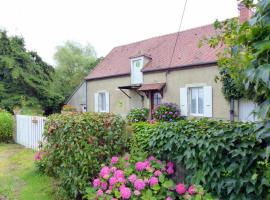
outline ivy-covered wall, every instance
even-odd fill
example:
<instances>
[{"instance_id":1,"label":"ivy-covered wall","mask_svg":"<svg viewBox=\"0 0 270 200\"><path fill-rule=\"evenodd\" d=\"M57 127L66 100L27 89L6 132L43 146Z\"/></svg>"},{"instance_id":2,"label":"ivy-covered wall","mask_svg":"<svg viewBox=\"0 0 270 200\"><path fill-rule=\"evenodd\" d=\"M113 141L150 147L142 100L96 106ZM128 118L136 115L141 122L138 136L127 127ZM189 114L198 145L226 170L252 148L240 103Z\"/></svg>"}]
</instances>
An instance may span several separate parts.
<instances>
[{"instance_id":1,"label":"ivy-covered wall","mask_svg":"<svg viewBox=\"0 0 270 200\"><path fill-rule=\"evenodd\" d=\"M162 159L172 160L176 163L183 165L188 172L185 178L186 182L200 184L204 186L209 191L224 199L255 199L259 200L267 199L268 191L270 184L270 177L269 154L266 153L266 142L257 135L258 130L262 128L259 124L245 123L232 123L222 121L204 120L193 120L189 121L185 120L173 123L158 123L153 125L146 123L133 124L134 134L132 148L142 147L141 149L152 154Z\"/></svg>"}]
</instances>

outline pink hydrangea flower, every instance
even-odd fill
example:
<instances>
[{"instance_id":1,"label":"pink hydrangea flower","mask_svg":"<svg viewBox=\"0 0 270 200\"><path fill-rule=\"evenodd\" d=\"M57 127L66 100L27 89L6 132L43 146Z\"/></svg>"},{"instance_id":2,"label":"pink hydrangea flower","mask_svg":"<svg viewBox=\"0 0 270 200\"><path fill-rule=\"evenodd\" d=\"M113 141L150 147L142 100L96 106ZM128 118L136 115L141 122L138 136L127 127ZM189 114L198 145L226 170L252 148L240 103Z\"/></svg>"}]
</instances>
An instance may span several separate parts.
<instances>
[{"instance_id":1,"label":"pink hydrangea flower","mask_svg":"<svg viewBox=\"0 0 270 200\"><path fill-rule=\"evenodd\" d=\"M154 175L158 177L163 174L162 173L160 170L158 170L154 172Z\"/></svg>"},{"instance_id":2,"label":"pink hydrangea flower","mask_svg":"<svg viewBox=\"0 0 270 200\"><path fill-rule=\"evenodd\" d=\"M124 167L126 167L130 166L130 163L126 162L124 165Z\"/></svg>"},{"instance_id":3,"label":"pink hydrangea flower","mask_svg":"<svg viewBox=\"0 0 270 200\"><path fill-rule=\"evenodd\" d=\"M196 187L193 185L191 185L188 189L188 193L191 195L195 194L196 192Z\"/></svg>"},{"instance_id":4,"label":"pink hydrangea flower","mask_svg":"<svg viewBox=\"0 0 270 200\"><path fill-rule=\"evenodd\" d=\"M109 180L109 184L112 186L116 184L118 181L116 177L111 177Z\"/></svg>"},{"instance_id":5,"label":"pink hydrangea flower","mask_svg":"<svg viewBox=\"0 0 270 200\"><path fill-rule=\"evenodd\" d=\"M171 167L170 167L166 170L168 175L170 175L174 173L174 169Z\"/></svg>"},{"instance_id":6,"label":"pink hydrangea flower","mask_svg":"<svg viewBox=\"0 0 270 200\"><path fill-rule=\"evenodd\" d=\"M145 183L142 179L138 179L134 182L134 186L136 190L140 190L139 191L144 189L145 187Z\"/></svg>"},{"instance_id":7,"label":"pink hydrangea flower","mask_svg":"<svg viewBox=\"0 0 270 200\"><path fill-rule=\"evenodd\" d=\"M145 165L146 169L147 167L151 167L151 164L149 160L146 160L144 161Z\"/></svg>"},{"instance_id":8,"label":"pink hydrangea flower","mask_svg":"<svg viewBox=\"0 0 270 200\"><path fill-rule=\"evenodd\" d=\"M124 158L125 161L128 161L129 160L129 156L127 154Z\"/></svg>"},{"instance_id":9,"label":"pink hydrangea flower","mask_svg":"<svg viewBox=\"0 0 270 200\"><path fill-rule=\"evenodd\" d=\"M153 156L151 156L147 159L150 161L154 161L155 159L155 157Z\"/></svg>"},{"instance_id":10,"label":"pink hydrangea flower","mask_svg":"<svg viewBox=\"0 0 270 200\"><path fill-rule=\"evenodd\" d=\"M172 200L172 198L171 197L167 197L166 200Z\"/></svg>"},{"instance_id":11,"label":"pink hydrangea flower","mask_svg":"<svg viewBox=\"0 0 270 200\"><path fill-rule=\"evenodd\" d=\"M97 197L104 195L103 194L103 192L100 188L97 192Z\"/></svg>"},{"instance_id":12,"label":"pink hydrangea flower","mask_svg":"<svg viewBox=\"0 0 270 200\"><path fill-rule=\"evenodd\" d=\"M157 184L158 184L159 181L157 177L151 177L149 180L149 185L152 187Z\"/></svg>"},{"instance_id":13,"label":"pink hydrangea flower","mask_svg":"<svg viewBox=\"0 0 270 200\"><path fill-rule=\"evenodd\" d=\"M118 182L122 183L126 183L126 179L124 177L120 177L116 179L118 180Z\"/></svg>"},{"instance_id":14,"label":"pink hydrangea flower","mask_svg":"<svg viewBox=\"0 0 270 200\"><path fill-rule=\"evenodd\" d=\"M111 190L107 190L106 192L107 194L111 194L112 191Z\"/></svg>"},{"instance_id":15,"label":"pink hydrangea flower","mask_svg":"<svg viewBox=\"0 0 270 200\"><path fill-rule=\"evenodd\" d=\"M120 190L121 195L122 199L129 199L131 196L131 192L130 188L123 186L125 187L121 187Z\"/></svg>"},{"instance_id":16,"label":"pink hydrangea flower","mask_svg":"<svg viewBox=\"0 0 270 200\"><path fill-rule=\"evenodd\" d=\"M109 177L110 173L110 168L106 166L105 166L101 169L100 174L100 176L103 178L107 179Z\"/></svg>"},{"instance_id":17,"label":"pink hydrangea flower","mask_svg":"<svg viewBox=\"0 0 270 200\"><path fill-rule=\"evenodd\" d=\"M143 162L137 162L135 165L136 170L138 171L142 171L146 168L146 164Z\"/></svg>"},{"instance_id":18,"label":"pink hydrangea flower","mask_svg":"<svg viewBox=\"0 0 270 200\"><path fill-rule=\"evenodd\" d=\"M116 167L111 167L110 170L111 172L115 172L117 169Z\"/></svg>"},{"instance_id":19,"label":"pink hydrangea flower","mask_svg":"<svg viewBox=\"0 0 270 200\"><path fill-rule=\"evenodd\" d=\"M139 196L141 194L140 191L136 190L135 189L134 194L135 196Z\"/></svg>"},{"instance_id":20,"label":"pink hydrangea flower","mask_svg":"<svg viewBox=\"0 0 270 200\"><path fill-rule=\"evenodd\" d=\"M116 164L119 160L119 158L115 156L113 156L111 160L111 164Z\"/></svg>"},{"instance_id":21,"label":"pink hydrangea flower","mask_svg":"<svg viewBox=\"0 0 270 200\"><path fill-rule=\"evenodd\" d=\"M134 183L135 182L137 178L135 174L133 174L129 176L128 179L131 183Z\"/></svg>"},{"instance_id":22,"label":"pink hydrangea flower","mask_svg":"<svg viewBox=\"0 0 270 200\"><path fill-rule=\"evenodd\" d=\"M174 165L172 162L168 162L167 165L167 167L172 167L173 169Z\"/></svg>"},{"instance_id":23,"label":"pink hydrangea flower","mask_svg":"<svg viewBox=\"0 0 270 200\"><path fill-rule=\"evenodd\" d=\"M123 179L124 175L124 172L121 170L117 170L114 172L114 176L117 178L118 178L122 177Z\"/></svg>"},{"instance_id":24,"label":"pink hydrangea flower","mask_svg":"<svg viewBox=\"0 0 270 200\"><path fill-rule=\"evenodd\" d=\"M104 190L104 192L107 188L107 183L106 182L102 182L101 185L102 190Z\"/></svg>"},{"instance_id":25,"label":"pink hydrangea flower","mask_svg":"<svg viewBox=\"0 0 270 200\"><path fill-rule=\"evenodd\" d=\"M184 184L180 183L181 184L176 185L176 192L181 195L185 193L186 191L186 189Z\"/></svg>"},{"instance_id":26,"label":"pink hydrangea flower","mask_svg":"<svg viewBox=\"0 0 270 200\"><path fill-rule=\"evenodd\" d=\"M161 160L156 160L157 163L161 165L163 164Z\"/></svg>"},{"instance_id":27,"label":"pink hydrangea flower","mask_svg":"<svg viewBox=\"0 0 270 200\"><path fill-rule=\"evenodd\" d=\"M42 156L42 153L41 152L37 152L35 155L35 161L37 161L41 160Z\"/></svg>"},{"instance_id":28,"label":"pink hydrangea flower","mask_svg":"<svg viewBox=\"0 0 270 200\"><path fill-rule=\"evenodd\" d=\"M98 179L94 179L93 183L93 187L96 188L98 188L100 185L100 179L96 178Z\"/></svg>"},{"instance_id":29,"label":"pink hydrangea flower","mask_svg":"<svg viewBox=\"0 0 270 200\"><path fill-rule=\"evenodd\" d=\"M147 185L149 182L150 181L146 178L144 178L144 181Z\"/></svg>"}]
</instances>

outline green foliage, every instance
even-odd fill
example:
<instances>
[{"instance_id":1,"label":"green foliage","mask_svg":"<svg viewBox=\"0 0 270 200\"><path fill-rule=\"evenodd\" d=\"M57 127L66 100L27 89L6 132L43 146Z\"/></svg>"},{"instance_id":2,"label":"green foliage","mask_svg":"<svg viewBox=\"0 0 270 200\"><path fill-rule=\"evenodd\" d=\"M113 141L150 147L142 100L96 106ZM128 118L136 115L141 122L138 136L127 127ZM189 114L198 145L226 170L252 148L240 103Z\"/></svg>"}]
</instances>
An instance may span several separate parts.
<instances>
[{"instance_id":1,"label":"green foliage","mask_svg":"<svg viewBox=\"0 0 270 200\"><path fill-rule=\"evenodd\" d=\"M132 153L135 152L139 149L141 150L139 151L148 152L149 150L149 144L148 144L154 130L156 129L157 123L153 124L146 123L142 122L138 123L132 123L133 133L131 145L131 151Z\"/></svg>"},{"instance_id":2,"label":"green foliage","mask_svg":"<svg viewBox=\"0 0 270 200\"><path fill-rule=\"evenodd\" d=\"M0 142L7 142L11 141L13 136L14 122L13 116L9 113L5 111L1 111L0 109Z\"/></svg>"},{"instance_id":3,"label":"green foliage","mask_svg":"<svg viewBox=\"0 0 270 200\"><path fill-rule=\"evenodd\" d=\"M79 43L72 41L67 41L61 46L57 46L57 51L54 56L54 58L56 61L56 73L54 77L54 83L52 87L56 93L62 94L65 98L69 97L74 90L84 79L89 73L101 60L101 58L97 59L96 53L93 47L89 44L83 46Z\"/></svg>"},{"instance_id":4,"label":"green foliage","mask_svg":"<svg viewBox=\"0 0 270 200\"><path fill-rule=\"evenodd\" d=\"M28 51L26 50L23 38L18 37L16 36L12 37L8 37L5 31L0 31L0 106L8 110L8 111L12 111L15 106L21 106L22 104L21 99L24 98L27 102L31 103L35 102L39 102L39 104L46 113L50 113L54 111L58 105L58 103L62 101L61 97L56 93L51 92L48 86L51 82L54 71L53 67L44 62L35 52Z\"/></svg>"},{"instance_id":5,"label":"green foliage","mask_svg":"<svg viewBox=\"0 0 270 200\"><path fill-rule=\"evenodd\" d=\"M81 114L75 113L69 114L61 114L51 115L46 123L46 126L44 134L46 141L42 154L42 159L37 162L38 167L44 170L45 173L58 177L61 186L68 194L72 199L83 193L89 182L89 180L95 176L98 171L101 164L103 163L107 164L109 158L114 155L119 155L124 152L125 152L128 138L125 132L125 122L121 117L107 113L85 113Z\"/></svg>"},{"instance_id":6,"label":"green foliage","mask_svg":"<svg viewBox=\"0 0 270 200\"><path fill-rule=\"evenodd\" d=\"M193 121L184 120L173 123L159 123L149 129L143 129L150 132L145 135L151 135L148 150L155 155L163 159L172 160L183 165L187 169L188 173L185 180L189 183L204 185L206 190L218 196L222 199L262 199L266 199L267 194L270 183L264 174L270 165L263 165L260 163L269 163L269 152L266 151L266 142L262 137L258 137L257 132L262 129L261 125L248 123L231 123L220 121L204 120ZM140 131L137 126L136 131ZM149 126L147 123L145 126ZM138 134L135 132L135 136Z\"/></svg>"},{"instance_id":7,"label":"green foliage","mask_svg":"<svg viewBox=\"0 0 270 200\"><path fill-rule=\"evenodd\" d=\"M147 121L147 120L149 116L149 109L147 108L134 108L133 110L132 108L127 116L128 122L130 123L143 122Z\"/></svg>"},{"instance_id":8,"label":"green foliage","mask_svg":"<svg viewBox=\"0 0 270 200\"><path fill-rule=\"evenodd\" d=\"M180 119L180 112L177 105L173 103L163 103L159 105L155 107L155 108L153 116L157 121L171 121L169 122L175 121L179 119Z\"/></svg>"},{"instance_id":9,"label":"green foliage","mask_svg":"<svg viewBox=\"0 0 270 200\"><path fill-rule=\"evenodd\" d=\"M225 45L225 49L219 56L218 63L221 69L221 79L223 82L224 93L226 98L238 98L245 97L259 104L258 109L256 112L260 118L265 119L270 117L270 86L269 82L270 70L270 59L269 55L270 47L270 34L269 36L270 28L270 0L264 0L260 1L256 4L251 0L240 1L251 8L255 6L255 14L249 21L242 24L238 24L238 19L227 20L224 22L216 22L215 27L217 31L217 34L207 39L209 46L215 47L221 44Z\"/></svg>"}]
</instances>

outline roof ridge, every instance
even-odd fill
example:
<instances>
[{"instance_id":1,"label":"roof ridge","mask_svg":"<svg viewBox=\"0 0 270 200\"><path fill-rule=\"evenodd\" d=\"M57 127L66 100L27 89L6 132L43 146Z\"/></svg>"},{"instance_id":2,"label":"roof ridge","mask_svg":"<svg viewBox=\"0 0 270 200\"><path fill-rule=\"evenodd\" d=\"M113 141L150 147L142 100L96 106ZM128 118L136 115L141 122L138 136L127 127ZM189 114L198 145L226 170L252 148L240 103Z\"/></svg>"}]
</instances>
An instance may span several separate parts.
<instances>
[{"instance_id":1,"label":"roof ridge","mask_svg":"<svg viewBox=\"0 0 270 200\"><path fill-rule=\"evenodd\" d=\"M171 35L177 34L178 32L175 32L166 34L163 35L155 36L145 39L134 42L129 43L117 46L116 45L113 49L121 47L123 47L131 45L138 43L144 42L150 40L163 37ZM197 29L206 27L214 24L215 23L211 23L209 24L208 24L192 28L187 29L182 31L180 31L180 33L182 33L190 31Z\"/></svg>"}]
</instances>

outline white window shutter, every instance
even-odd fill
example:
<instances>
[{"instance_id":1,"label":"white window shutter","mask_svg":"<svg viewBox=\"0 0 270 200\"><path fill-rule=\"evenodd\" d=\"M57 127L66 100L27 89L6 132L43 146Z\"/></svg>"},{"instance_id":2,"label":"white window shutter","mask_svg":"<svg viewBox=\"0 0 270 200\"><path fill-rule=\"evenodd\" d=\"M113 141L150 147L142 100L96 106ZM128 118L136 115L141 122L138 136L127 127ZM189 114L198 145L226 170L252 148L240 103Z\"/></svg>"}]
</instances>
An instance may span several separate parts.
<instances>
[{"instance_id":1,"label":"white window shutter","mask_svg":"<svg viewBox=\"0 0 270 200\"><path fill-rule=\"evenodd\" d=\"M110 112L110 107L109 109L110 103L109 96L109 92L107 92L105 93L106 99L106 112Z\"/></svg>"},{"instance_id":2,"label":"white window shutter","mask_svg":"<svg viewBox=\"0 0 270 200\"><path fill-rule=\"evenodd\" d=\"M187 116L188 110L187 95L187 88L180 88L180 110L181 116Z\"/></svg>"},{"instance_id":3,"label":"white window shutter","mask_svg":"<svg viewBox=\"0 0 270 200\"><path fill-rule=\"evenodd\" d=\"M213 116L213 112L212 99L213 98L212 95L212 86L205 86L204 89L204 116L207 117L211 117Z\"/></svg>"},{"instance_id":4,"label":"white window shutter","mask_svg":"<svg viewBox=\"0 0 270 200\"><path fill-rule=\"evenodd\" d=\"M98 112L98 93L95 93L94 96L94 108L95 112Z\"/></svg>"}]
</instances>

